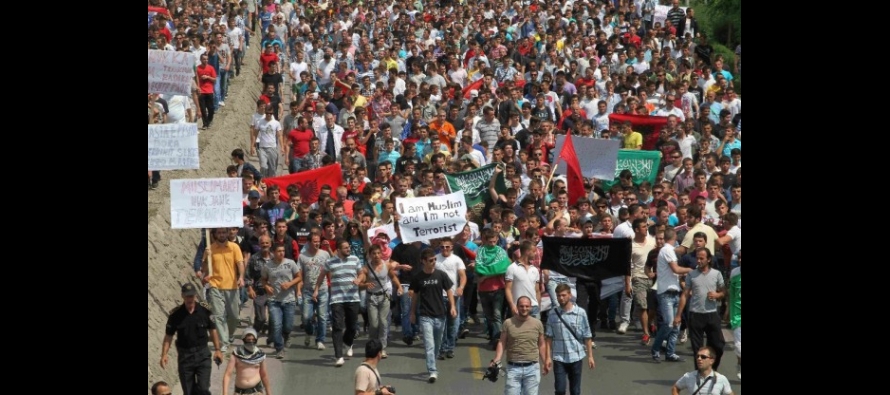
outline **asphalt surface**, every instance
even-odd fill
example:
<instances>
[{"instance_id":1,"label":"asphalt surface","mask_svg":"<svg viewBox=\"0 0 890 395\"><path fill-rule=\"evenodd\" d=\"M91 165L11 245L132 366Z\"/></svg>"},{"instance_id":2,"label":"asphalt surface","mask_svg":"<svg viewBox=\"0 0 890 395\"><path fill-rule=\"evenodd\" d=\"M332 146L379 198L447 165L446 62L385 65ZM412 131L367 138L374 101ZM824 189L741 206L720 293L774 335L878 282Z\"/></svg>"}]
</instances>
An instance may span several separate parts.
<instances>
[{"instance_id":1,"label":"asphalt surface","mask_svg":"<svg viewBox=\"0 0 890 395\"><path fill-rule=\"evenodd\" d=\"M410 347L403 343L397 326L392 329L388 349L389 358L382 360L378 367L384 384L395 386L398 394L504 394L504 376L495 383L481 379L487 364L495 353L486 347L487 342L479 333L480 326L471 326L471 333L466 339L458 340L455 358L437 362L439 377L435 384L428 383L422 342L416 342ZM668 394L672 384L684 373L693 369L692 352L689 343L678 345L678 352L685 361L675 363L663 361L657 364L651 360L649 348L640 343L641 332L630 329L624 336L603 329L597 332L597 347L594 351L596 367L592 372L585 367L582 377L582 393L596 393L638 395ZM295 328L296 337L291 340L291 346L284 360L268 359L268 368L273 379L273 394L353 394L353 374L363 360L365 337L356 340L353 357L341 368L334 367L333 347L329 333L325 351L303 347L304 336L300 328ZM741 394L741 383L736 377L735 362L730 331L723 330L727 343L720 371L729 377L734 394ZM554 387L553 372L542 377L539 394L552 394ZM221 393L221 371L214 367L212 394ZM251 313L248 307L241 312L243 317ZM260 345L265 344L265 339L260 339ZM275 350L265 349L269 353Z\"/></svg>"}]
</instances>

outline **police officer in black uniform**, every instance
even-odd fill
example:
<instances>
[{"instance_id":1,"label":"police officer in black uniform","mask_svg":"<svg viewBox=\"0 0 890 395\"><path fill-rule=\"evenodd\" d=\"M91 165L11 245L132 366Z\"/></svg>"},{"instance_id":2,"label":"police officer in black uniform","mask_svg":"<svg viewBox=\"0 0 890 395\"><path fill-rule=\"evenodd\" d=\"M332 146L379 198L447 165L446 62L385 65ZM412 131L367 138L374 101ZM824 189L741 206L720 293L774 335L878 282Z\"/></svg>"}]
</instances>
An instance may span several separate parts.
<instances>
[{"instance_id":1,"label":"police officer in black uniform","mask_svg":"<svg viewBox=\"0 0 890 395\"><path fill-rule=\"evenodd\" d=\"M181 287L183 304L173 309L168 317L160 364L162 368L166 367L168 360L168 353L175 333L177 335L176 344L178 357L179 375L184 395L209 395L210 380L212 364L211 354L207 344L210 336L216 350L213 354L213 359L221 361L223 357L220 351L220 341L216 327L211 318L211 311L208 305L197 303L197 288L189 282Z\"/></svg>"}]
</instances>

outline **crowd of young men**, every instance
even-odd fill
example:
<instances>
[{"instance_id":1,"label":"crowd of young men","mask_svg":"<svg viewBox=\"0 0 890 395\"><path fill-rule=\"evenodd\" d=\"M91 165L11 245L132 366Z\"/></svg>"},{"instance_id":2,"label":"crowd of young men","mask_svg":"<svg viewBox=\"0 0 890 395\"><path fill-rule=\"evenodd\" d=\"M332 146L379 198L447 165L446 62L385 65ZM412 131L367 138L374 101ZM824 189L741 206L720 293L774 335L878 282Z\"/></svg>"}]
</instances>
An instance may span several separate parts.
<instances>
[{"instance_id":1,"label":"crowd of young men","mask_svg":"<svg viewBox=\"0 0 890 395\"><path fill-rule=\"evenodd\" d=\"M664 22L653 20L655 1L497 2L420 1L298 2L265 0L260 3L167 0L170 17L156 17L149 29L149 48L186 51L197 54L195 98L149 97L149 122L187 122L201 117L205 129L212 126L214 111L223 106L229 79L238 77L244 62L259 62L261 87L249 130L250 145L231 152L233 164L219 172L244 179L244 228L216 229L211 242L214 261L231 267L206 277L203 240L195 260L195 273L211 287L208 296L222 351L231 351L239 308L252 299L254 310L252 342L265 335L273 357L285 359L296 324L306 333L304 345L324 349L331 331L336 367L353 355L354 339L369 334L380 341L384 359L391 326L401 328L401 340L409 345L423 338L430 383L438 379L437 360L454 358L454 344L477 329L501 355L510 317L545 319L541 331L546 365L568 377L573 395L581 360L593 367L596 329L626 333L637 321L654 360L680 361L675 345L689 340L697 351L705 334L715 370L723 353L722 327L732 321L740 367L740 299L726 302L731 270L740 283L741 167L741 104L732 83L740 74L740 45L733 64L713 51L691 8L683 11L674 0ZM619 139L623 149L642 149L644 137L630 125L608 121L610 113L666 116L668 121L654 147L664 155L656 183L630 184L632 174L622 173L621 183L605 191L599 180L585 179L586 197L569 203L562 177L551 177L556 135L568 132L585 138ZM398 222L397 200L449 193L445 176L493 163L498 164L509 188L468 213L469 225L455 237L408 243L379 232L369 238L367 229ZM633 239L632 273L623 292L600 299L598 284L584 283L540 268L540 237L625 237ZM343 169L342 183L322 189L319 202L303 202L297 186L287 187L288 201L281 201L281 188L265 185L261 179L337 164ZM543 317L542 298L549 294L562 319L571 319L580 334L550 329L554 317ZM514 261L505 274L477 276L476 263L503 255ZM261 55L243 59L251 41L261 49ZM156 187L160 174L153 172L148 183ZM557 295L568 286L575 298Z\"/></svg>"}]
</instances>

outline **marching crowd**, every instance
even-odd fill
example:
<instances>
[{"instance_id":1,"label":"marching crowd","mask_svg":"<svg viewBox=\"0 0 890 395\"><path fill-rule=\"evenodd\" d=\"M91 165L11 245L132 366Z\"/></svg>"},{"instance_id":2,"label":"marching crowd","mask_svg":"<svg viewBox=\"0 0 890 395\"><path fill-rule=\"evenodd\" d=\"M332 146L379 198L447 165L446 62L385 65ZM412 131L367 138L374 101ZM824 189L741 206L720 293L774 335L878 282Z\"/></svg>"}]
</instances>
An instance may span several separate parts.
<instances>
[{"instance_id":1,"label":"marching crowd","mask_svg":"<svg viewBox=\"0 0 890 395\"><path fill-rule=\"evenodd\" d=\"M188 283L181 288L184 302L170 314L160 363L164 367L174 339L185 394L209 394L210 362L227 363L222 392L272 394L264 358L285 358L297 331L303 332L303 346L323 350L332 345L336 368L354 355L355 340L365 336L364 363L355 370L355 393L386 395L394 389L383 384L377 367L394 338L410 346L422 341L430 384L438 379L437 361L453 358L456 342L469 336L484 336L495 355L489 367L506 371L506 394L537 394L541 375L554 371L556 394L579 394L583 366L593 369L597 330L626 334L635 328L654 361L681 362L678 344L691 343L694 369L676 382L673 393L732 394L727 377L717 372L724 355L723 327L733 329L738 381L741 376L741 102L732 83L741 73L740 44L733 62L714 52L690 7L684 11L675 0L663 21L655 19L655 0L472 2L452 1L288 1L149 0L149 6L167 8L149 23L149 48L195 53L194 97L149 95L149 123L202 122L203 130L212 127L214 112L224 107L230 79L239 78L246 62L259 62L261 88L249 126L250 146L233 150L226 175L243 179L244 227L212 229L197 249L193 267L206 292ZM565 178L554 174L556 136L567 133L584 138L618 139L623 149L643 149L644 137L629 123L610 122L609 114L654 115L668 118L653 148L663 154L656 182L634 183L627 169L610 189L600 180L585 178L585 197L568 200ZM499 192L493 178L486 202L468 211L468 223L456 236L420 242L402 242L396 205L401 199L449 194L446 176L494 163L508 188ZM619 292L605 295L600 281L582 281L540 267L543 237L632 238L630 269ZM305 201L300 185L267 185L264 179L338 165L343 171L341 184L321 186L317 201ZM235 343L240 310L250 302L253 308L252 324ZM149 171L149 188L156 187L161 174ZM244 57L251 44L259 47L260 54Z\"/></svg>"}]
</instances>

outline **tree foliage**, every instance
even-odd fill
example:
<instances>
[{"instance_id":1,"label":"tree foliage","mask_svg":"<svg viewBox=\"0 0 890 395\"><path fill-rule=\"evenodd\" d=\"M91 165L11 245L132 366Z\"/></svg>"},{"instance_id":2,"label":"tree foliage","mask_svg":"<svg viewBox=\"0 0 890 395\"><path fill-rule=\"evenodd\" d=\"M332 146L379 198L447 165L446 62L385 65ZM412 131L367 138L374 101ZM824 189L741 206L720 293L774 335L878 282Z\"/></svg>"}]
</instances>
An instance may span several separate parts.
<instances>
[{"instance_id":1,"label":"tree foliage","mask_svg":"<svg viewBox=\"0 0 890 395\"><path fill-rule=\"evenodd\" d=\"M723 44L732 49L741 42L741 0L694 0L695 8L700 16L697 18L701 27L710 35L711 41Z\"/></svg>"}]
</instances>

